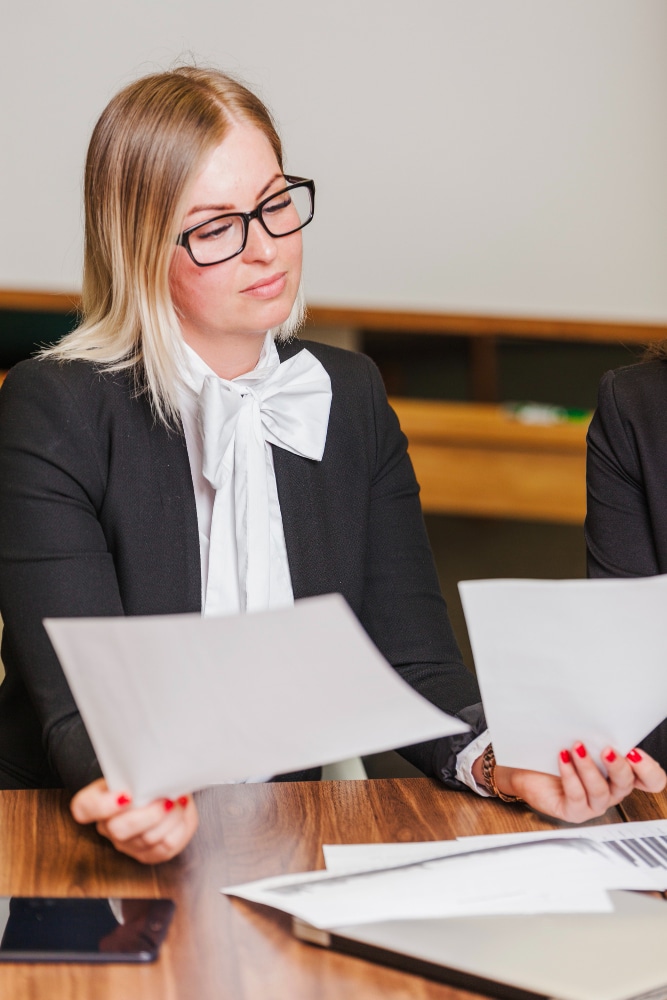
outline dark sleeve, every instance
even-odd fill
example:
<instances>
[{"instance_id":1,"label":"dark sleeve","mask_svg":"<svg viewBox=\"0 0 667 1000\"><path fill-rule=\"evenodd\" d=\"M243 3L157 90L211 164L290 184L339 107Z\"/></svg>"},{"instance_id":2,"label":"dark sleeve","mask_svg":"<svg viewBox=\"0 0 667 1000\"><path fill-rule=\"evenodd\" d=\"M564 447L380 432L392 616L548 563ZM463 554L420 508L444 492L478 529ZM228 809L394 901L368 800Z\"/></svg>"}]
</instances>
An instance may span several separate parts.
<instances>
[{"instance_id":1,"label":"dark sleeve","mask_svg":"<svg viewBox=\"0 0 667 1000\"><path fill-rule=\"evenodd\" d=\"M465 667L450 623L425 528L419 500L419 489L407 451L407 441L388 402L379 372L369 365L374 411L377 448L372 486L362 623L375 643L407 683L439 708L455 716L481 699L475 678ZM454 778L456 754L478 733L470 732L463 736L442 739L402 749L401 754L428 775L439 777L454 787L462 787ZM478 712L476 732L484 730L483 715Z\"/></svg>"},{"instance_id":2,"label":"dark sleeve","mask_svg":"<svg viewBox=\"0 0 667 1000\"><path fill-rule=\"evenodd\" d=\"M91 615L121 615L123 611L115 571L98 516L105 493L105 465L101 445L89 423L90 417L63 370L52 362L29 361L10 371L0 395L0 609L5 627L3 648L8 682L17 688L23 685L39 721L43 745L51 770L63 784L76 790L101 774L89 739L60 666L41 622L44 617L73 617Z\"/></svg>"},{"instance_id":3,"label":"dark sleeve","mask_svg":"<svg viewBox=\"0 0 667 1000\"><path fill-rule=\"evenodd\" d=\"M601 381L597 408L588 433L587 470L587 512L585 526L588 576L593 577L638 577L656 575L660 570L651 521L650 511L634 429L628 413L622 413L617 397L614 372L608 372ZM667 768L667 719L653 730L639 745Z\"/></svg>"},{"instance_id":4,"label":"dark sleeve","mask_svg":"<svg viewBox=\"0 0 667 1000\"><path fill-rule=\"evenodd\" d=\"M601 381L597 408L588 432L587 469L587 512L585 524L588 576L593 577L634 577L656 575L659 571L645 487L632 423L621 413L616 396L614 372L608 372Z\"/></svg>"}]
</instances>

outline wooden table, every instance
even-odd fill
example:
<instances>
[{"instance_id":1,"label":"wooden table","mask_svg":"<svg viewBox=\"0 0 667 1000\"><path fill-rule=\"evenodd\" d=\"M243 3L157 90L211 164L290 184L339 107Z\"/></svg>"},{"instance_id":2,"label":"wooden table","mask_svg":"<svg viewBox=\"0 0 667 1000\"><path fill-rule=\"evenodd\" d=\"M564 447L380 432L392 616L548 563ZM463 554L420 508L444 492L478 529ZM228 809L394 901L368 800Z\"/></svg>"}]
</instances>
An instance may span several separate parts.
<instances>
[{"instance_id":1,"label":"wooden table","mask_svg":"<svg viewBox=\"0 0 667 1000\"><path fill-rule=\"evenodd\" d=\"M555 826L520 806L507 806L465 793L448 792L428 778L393 780L264 784L225 786L199 794L201 826L193 842L180 858L163 866L145 867L118 854L91 829L78 827L70 818L64 791L0 791L0 895L63 895L172 897L177 905L176 914L158 962L150 966L0 965L0 997L12 1000L270 1000L340 1000L341 996L371 1000L451 1000L474 996L417 977L309 946L292 938L287 917L269 909L220 895L219 887L280 873L323 867L321 843L402 841L444 839L466 834L551 828ZM629 819L667 815L667 798L633 797ZM618 822L620 815L612 810L605 819Z\"/></svg>"}]
</instances>

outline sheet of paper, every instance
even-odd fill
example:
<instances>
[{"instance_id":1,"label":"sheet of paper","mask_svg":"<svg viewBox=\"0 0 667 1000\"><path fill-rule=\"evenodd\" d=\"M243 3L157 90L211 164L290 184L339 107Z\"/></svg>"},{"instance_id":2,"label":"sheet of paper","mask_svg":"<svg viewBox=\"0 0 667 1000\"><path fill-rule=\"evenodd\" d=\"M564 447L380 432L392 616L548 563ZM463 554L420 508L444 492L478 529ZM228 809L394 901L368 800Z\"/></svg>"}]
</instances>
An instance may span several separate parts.
<instances>
[{"instance_id":1,"label":"sheet of paper","mask_svg":"<svg viewBox=\"0 0 667 1000\"><path fill-rule=\"evenodd\" d=\"M318 872L272 878L223 889L225 893L281 909L316 926L326 928L384 920L483 915L573 912L607 912L612 907L605 889L610 865L590 841L572 839L479 851L353 874Z\"/></svg>"},{"instance_id":2,"label":"sheet of paper","mask_svg":"<svg viewBox=\"0 0 667 1000\"><path fill-rule=\"evenodd\" d=\"M546 831L461 837L456 840L423 842L322 845L327 871L336 874L347 874L400 866L447 856L502 847L525 845L529 843L580 839L594 843L601 852L600 858L605 863L605 889L667 890L667 820L655 820L568 828Z\"/></svg>"},{"instance_id":3,"label":"sheet of paper","mask_svg":"<svg viewBox=\"0 0 667 1000\"><path fill-rule=\"evenodd\" d=\"M552 831L461 837L456 842L464 849L483 849L491 847L518 846L539 840L558 839L563 837L585 839L596 844L614 870L610 870L609 889L653 889L663 891L667 889L667 819L650 821L626 822L615 824L604 824Z\"/></svg>"},{"instance_id":4,"label":"sheet of paper","mask_svg":"<svg viewBox=\"0 0 667 1000\"><path fill-rule=\"evenodd\" d=\"M327 871L337 874L348 874L398 866L451 855L469 852L470 847L460 840L441 841L356 844L323 844L322 848Z\"/></svg>"},{"instance_id":5,"label":"sheet of paper","mask_svg":"<svg viewBox=\"0 0 667 1000\"><path fill-rule=\"evenodd\" d=\"M626 822L567 827L555 830L483 835L471 835L458 838L455 842L465 849L479 849L485 846L503 846L527 843L533 841L567 837L593 840L597 842L618 841L641 837L649 837L666 838L665 846L667 849L667 820L660 819L647 821ZM354 845L354 846L383 847L402 846L404 845ZM343 847L348 845L337 845L337 847ZM445 844L452 843L445 840Z\"/></svg>"},{"instance_id":6,"label":"sheet of paper","mask_svg":"<svg viewBox=\"0 0 667 1000\"><path fill-rule=\"evenodd\" d=\"M196 615L46 620L44 624L61 663L110 787L131 791L137 803L255 775L278 774L465 731L467 726L437 709L409 687L385 661L339 594L299 600L292 608L238 616L206 618Z\"/></svg>"},{"instance_id":7,"label":"sheet of paper","mask_svg":"<svg viewBox=\"0 0 667 1000\"><path fill-rule=\"evenodd\" d=\"M667 575L652 578L558 581L502 580L466 581L459 585L486 714L498 763L557 774L558 753L580 739L598 760L601 749L610 744L624 755L667 716L667 615Z\"/></svg>"}]
</instances>

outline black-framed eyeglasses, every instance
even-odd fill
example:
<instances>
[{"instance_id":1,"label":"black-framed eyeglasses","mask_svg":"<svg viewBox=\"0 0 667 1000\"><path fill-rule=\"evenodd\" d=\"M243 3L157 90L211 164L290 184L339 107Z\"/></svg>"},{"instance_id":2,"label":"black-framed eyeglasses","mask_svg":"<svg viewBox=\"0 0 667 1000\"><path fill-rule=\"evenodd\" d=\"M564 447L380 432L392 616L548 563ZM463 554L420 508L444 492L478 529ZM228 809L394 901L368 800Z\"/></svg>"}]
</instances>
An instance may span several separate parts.
<instances>
[{"instance_id":1,"label":"black-framed eyeglasses","mask_svg":"<svg viewBox=\"0 0 667 1000\"><path fill-rule=\"evenodd\" d=\"M195 264L200 267L211 266L228 260L241 253L246 247L250 222L256 218L271 237L278 238L292 234L305 227L312 220L314 212L315 185L313 180L285 175L288 186L262 200L252 212L239 212L223 214L188 228L179 235L176 244L185 248Z\"/></svg>"}]
</instances>

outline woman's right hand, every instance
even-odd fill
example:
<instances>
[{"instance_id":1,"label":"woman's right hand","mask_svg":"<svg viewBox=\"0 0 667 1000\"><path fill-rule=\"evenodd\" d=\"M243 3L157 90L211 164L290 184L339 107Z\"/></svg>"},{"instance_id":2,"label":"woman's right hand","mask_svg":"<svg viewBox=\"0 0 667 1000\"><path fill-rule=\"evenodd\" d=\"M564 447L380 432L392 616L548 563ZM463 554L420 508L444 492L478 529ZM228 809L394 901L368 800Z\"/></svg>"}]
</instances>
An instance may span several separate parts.
<instances>
[{"instance_id":1,"label":"woman's right hand","mask_svg":"<svg viewBox=\"0 0 667 1000\"><path fill-rule=\"evenodd\" d=\"M169 860L182 851L195 833L198 823L197 809L192 796L183 796L173 802L168 799L157 800L145 806L133 807L129 797L109 790L105 779L101 778L80 790L72 799L70 808L74 819L81 824L95 823L99 833L109 839L116 849L146 864L154 864Z\"/></svg>"},{"instance_id":2,"label":"woman's right hand","mask_svg":"<svg viewBox=\"0 0 667 1000\"><path fill-rule=\"evenodd\" d=\"M605 778L582 742L578 742L569 750L562 750L558 762L560 777L528 770L497 766L495 774L497 786L501 792L517 796L535 810L563 821L574 823L585 822L603 815L608 809L621 803L626 796L636 789L652 793L662 792L667 782L667 777L662 767L643 750L634 749L624 757L611 747L604 748L602 755L607 773Z\"/></svg>"}]
</instances>

